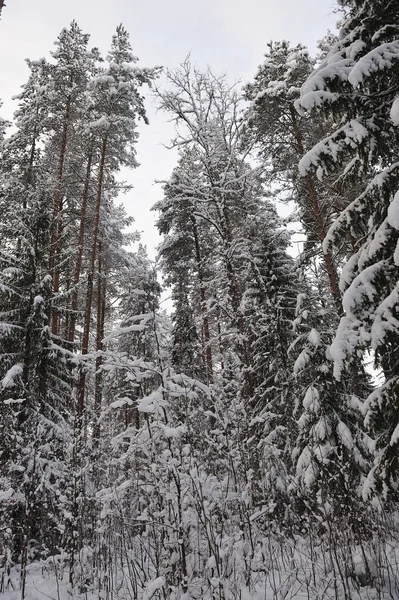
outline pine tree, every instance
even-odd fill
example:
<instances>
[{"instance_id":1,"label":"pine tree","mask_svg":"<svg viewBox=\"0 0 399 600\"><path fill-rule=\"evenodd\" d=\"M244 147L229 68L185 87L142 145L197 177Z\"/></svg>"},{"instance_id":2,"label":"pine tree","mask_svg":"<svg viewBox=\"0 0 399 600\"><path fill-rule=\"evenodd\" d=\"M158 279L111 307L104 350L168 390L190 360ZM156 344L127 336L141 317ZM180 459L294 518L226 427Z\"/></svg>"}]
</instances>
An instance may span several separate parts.
<instances>
[{"instance_id":1,"label":"pine tree","mask_svg":"<svg viewBox=\"0 0 399 600\"><path fill-rule=\"evenodd\" d=\"M325 181L322 186L309 172L304 180L299 175L297 164L304 153L313 143L317 136L328 130L330 123L322 118L315 122L307 116L297 112L295 105L299 97L301 85L311 72L315 61L309 56L307 48L301 45L291 48L287 42L270 42L265 62L259 68L252 83L245 85L245 98L253 102L247 113L247 135L254 140L261 159L265 164L268 177L275 187L278 182L281 200L294 200L297 206L298 214L306 239L302 260L318 255L324 263L331 293L338 313L342 311L337 271L337 256L323 252L321 246L337 206L342 203L332 181Z\"/></svg>"},{"instance_id":2,"label":"pine tree","mask_svg":"<svg viewBox=\"0 0 399 600\"><path fill-rule=\"evenodd\" d=\"M53 61L28 61L31 74L19 97L19 106L16 116L17 132L2 143L0 201L2 206L1 299L2 331L0 341L2 424L10 428L1 450L2 482L13 498L1 518L10 522L9 559L22 563L21 582L24 595L28 551L37 558L66 551L70 558L70 582L75 583L75 559L91 532L78 524L77 514L95 514L86 510L91 499L83 471L84 459L79 453L83 448L83 438L78 436L80 446L70 441L74 430L83 433L83 425L92 428L92 447L98 445L100 434L99 418L103 395L102 352L111 295L117 293L115 273L127 260L121 247L130 241L120 231L131 223L113 201L120 186L113 177L121 165L135 165L134 152L136 119L144 116L143 99L136 90L144 83L149 83L156 73L152 70L134 68L126 31L118 27L109 59L109 72L98 70L99 53L87 50L88 37L72 22L70 29L61 31ZM96 328L92 346L96 351L93 396L80 412L81 419L76 429L76 411L71 399L76 388L76 328L81 325L79 293L84 280L89 281L88 291L96 302ZM82 326L89 345L89 327L94 313L91 302ZM94 224L94 244L89 228ZM98 121L109 117L106 127ZM92 174L97 165L97 181ZM88 482L96 478L88 472ZM71 301L73 317L68 312ZM75 427L71 419L75 411Z\"/></svg>"},{"instance_id":3,"label":"pine tree","mask_svg":"<svg viewBox=\"0 0 399 600\"><path fill-rule=\"evenodd\" d=\"M60 335L60 316L57 306L58 295L64 291L60 285L60 264L65 264L65 259L63 239L69 235L65 226L71 198L67 191L72 175L74 153L72 150L77 134L74 129L82 118L82 112L85 107L85 94L89 77L93 68L92 64L94 57L88 48L89 35L83 33L74 20L68 29L63 29L55 42L56 50L51 53L56 62L51 67L51 86L48 91L48 101L50 113L50 123L53 133L49 141L49 145L56 159L56 165L48 166L51 173L54 197L49 252L49 272L52 278L54 296L51 320L51 330L54 335Z\"/></svg>"},{"instance_id":4,"label":"pine tree","mask_svg":"<svg viewBox=\"0 0 399 600\"><path fill-rule=\"evenodd\" d=\"M294 482L291 488L295 504L296 489L306 498L309 489L318 490L314 495L321 510L328 496L334 507L351 504L354 491L358 491L362 471L367 466L360 427L362 397L368 393L367 378L363 373L364 385L360 385L362 368L357 363L340 385L333 381L331 361L326 359L336 323L342 312L342 303L338 272L351 248L349 239L339 252L325 251L323 244L329 227L337 213L348 203L353 187L346 189L347 197L343 197L334 175L321 182L311 172L301 179L296 165L306 149L321 135L325 135L333 126L333 122L322 115L313 118L296 109L302 83L312 71L314 63L303 45L291 49L287 42L270 43L264 64L260 66L253 83L246 85L245 94L253 102L247 113L248 122L246 136L254 138L260 159L265 163L267 179L279 186L277 193L282 200L295 200L297 210L290 220L299 220L306 239L299 257L295 277L300 277L298 300L299 311L294 322L298 337L292 340L290 355L294 360L295 389L297 397L288 419L299 421L299 429L292 427L296 441L292 441L291 454ZM344 429L349 433L353 452L339 432ZM358 395L357 409L352 408L351 393ZM316 282L311 272L317 270L319 294L314 289ZM308 400L313 393L319 399L313 404ZM339 476L347 469L351 472L346 479ZM333 476L332 464L336 464L336 476ZM320 306L319 297L325 299Z\"/></svg>"},{"instance_id":5,"label":"pine tree","mask_svg":"<svg viewBox=\"0 0 399 600\"><path fill-rule=\"evenodd\" d=\"M158 70L133 67L137 60L132 53L128 33L123 27L119 26L113 38L110 52L107 58L108 68L101 71L93 80L90 88L95 116L90 126L94 132L99 151L98 175L96 185L93 231L87 279L87 290L82 343L82 356L88 355L89 347L89 339L94 289L95 268L98 257L98 246L100 239L100 218L107 178L111 177L123 166L136 167L137 163L135 157L135 149L137 121L140 117L146 120L143 99L138 90L144 84L150 85ZM81 429L84 409L85 381L85 371L81 370L77 406L78 429Z\"/></svg>"}]
</instances>

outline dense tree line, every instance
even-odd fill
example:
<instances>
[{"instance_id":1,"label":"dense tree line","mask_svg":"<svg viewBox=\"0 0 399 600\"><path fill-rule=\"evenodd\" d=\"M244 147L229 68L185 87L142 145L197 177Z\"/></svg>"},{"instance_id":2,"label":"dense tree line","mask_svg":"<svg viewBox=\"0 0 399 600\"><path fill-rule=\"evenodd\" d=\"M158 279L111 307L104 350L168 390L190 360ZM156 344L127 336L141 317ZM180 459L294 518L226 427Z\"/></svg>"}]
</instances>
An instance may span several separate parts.
<instances>
[{"instance_id":1,"label":"dense tree line","mask_svg":"<svg viewBox=\"0 0 399 600\"><path fill-rule=\"evenodd\" d=\"M340 35L327 34L313 59L304 46L272 41L253 80L242 89L208 70L201 72L186 59L178 70L166 72L155 94L159 107L176 123L172 146L178 149L178 161L154 209L162 238L157 265L151 263L119 199L129 188L120 179L121 167L136 168L137 121L147 121L142 88L153 86L160 69L138 67L125 29L119 25L105 59L74 22L60 33L50 59L27 60L30 74L19 96L12 131L0 120L0 420L3 432L0 444L0 594L20 588L22 598L28 597L34 568L46 569L59 597L200 599L261 598L398 598L399 594L397 505L399 472L398 276L399 218L397 144L399 117L399 8L395 1L340 0ZM161 310L160 273L174 301L171 316ZM279 216L281 203L291 206L290 218ZM301 236L300 250L293 251L292 232Z\"/></svg>"}]
</instances>

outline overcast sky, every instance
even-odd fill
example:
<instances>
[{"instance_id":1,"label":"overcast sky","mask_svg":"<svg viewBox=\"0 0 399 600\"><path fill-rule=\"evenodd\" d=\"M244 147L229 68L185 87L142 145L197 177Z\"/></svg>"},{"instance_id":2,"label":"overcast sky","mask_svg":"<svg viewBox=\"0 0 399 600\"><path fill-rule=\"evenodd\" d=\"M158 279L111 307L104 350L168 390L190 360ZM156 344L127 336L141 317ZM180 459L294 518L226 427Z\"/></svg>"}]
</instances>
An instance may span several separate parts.
<instances>
[{"instance_id":1,"label":"overcast sky","mask_svg":"<svg viewBox=\"0 0 399 600\"><path fill-rule=\"evenodd\" d=\"M316 41L324 35L328 28L335 29L335 0L100 0L7 0L0 23L0 97L4 103L1 113L2 117L11 118L16 105L11 100L11 96L18 93L20 85L25 82L28 72L24 62L26 57L34 59L48 55L60 30L75 19L84 31L91 34L91 44L107 52L114 29L120 22L130 31L134 54L139 57L141 66L162 65L169 68L176 68L189 53L198 66L209 64L215 73L226 72L232 80L239 79L245 82L251 79L262 60L268 40L288 39L292 44L300 42L308 45L311 52L315 51ZM152 204L161 197L161 189L154 181L168 178L175 164L175 155L163 147L174 133L163 114L156 113L152 99L148 97L147 106L151 124L140 128L141 136L138 145L138 158L141 165L129 178L135 188L124 199L128 212L135 217L137 229L143 231L143 239L152 257L158 240L153 225L154 215L149 211Z\"/></svg>"}]
</instances>

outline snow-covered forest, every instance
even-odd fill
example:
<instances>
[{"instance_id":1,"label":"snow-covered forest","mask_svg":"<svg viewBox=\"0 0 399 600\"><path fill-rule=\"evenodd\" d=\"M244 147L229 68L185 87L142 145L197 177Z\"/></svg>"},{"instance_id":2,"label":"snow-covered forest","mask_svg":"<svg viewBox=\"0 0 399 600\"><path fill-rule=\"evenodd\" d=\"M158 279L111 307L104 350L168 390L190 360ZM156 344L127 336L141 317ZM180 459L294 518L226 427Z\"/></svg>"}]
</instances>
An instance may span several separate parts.
<instances>
[{"instance_id":1,"label":"snow-covered forest","mask_svg":"<svg viewBox=\"0 0 399 600\"><path fill-rule=\"evenodd\" d=\"M147 67L135 58L127 29L119 25L104 56L75 21L63 28L46 58L28 60L29 76L17 98L13 123L0 118L0 597L6 600L202 600L399 600L399 113L399 0L337 0L337 33L326 32L315 57L302 45L270 41L251 81L238 84L186 58L178 69ZM178 159L153 210L162 241L154 264L123 205L125 169L136 169L138 135L146 136L146 98L151 96L176 129L169 145ZM172 311L162 309L161 294L171 295ZM0 31L8 26L4 8Z\"/></svg>"}]
</instances>

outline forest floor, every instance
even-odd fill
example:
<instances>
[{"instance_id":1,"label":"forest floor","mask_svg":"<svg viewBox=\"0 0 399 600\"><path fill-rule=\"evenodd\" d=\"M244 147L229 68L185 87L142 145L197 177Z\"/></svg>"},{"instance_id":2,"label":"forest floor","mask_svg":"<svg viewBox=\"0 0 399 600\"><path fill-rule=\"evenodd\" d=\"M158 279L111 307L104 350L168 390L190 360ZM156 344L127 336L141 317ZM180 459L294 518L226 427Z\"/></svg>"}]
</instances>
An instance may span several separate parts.
<instances>
[{"instance_id":1,"label":"forest floor","mask_svg":"<svg viewBox=\"0 0 399 600\"><path fill-rule=\"evenodd\" d=\"M360 549L351 552L351 558L345 562L343 548L314 547L284 544L278 553L277 545L267 557L263 556L263 564L258 560L251 565L251 588L242 585L242 577L237 578L237 573L233 574L220 585L220 581L212 577L192 580L188 593L167 590L164 577L156 577L146 582L144 588L134 592L126 574L118 573L113 589L98 590L98 584L86 587L81 582L78 589L70 590L67 569L54 568L54 563L50 561L30 564L27 569L25 600L223 600L399 600L399 546L380 547L377 555L372 556L368 550ZM0 594L0 600L22 600L19 568L13 568L6 582L3 576L2 589L8 589ZM83 579L90 574L92 581L98 582L98 573L93 575L86 565ZM385 564L379 563L384 555Z\"/></svg>"}]
</instances>

